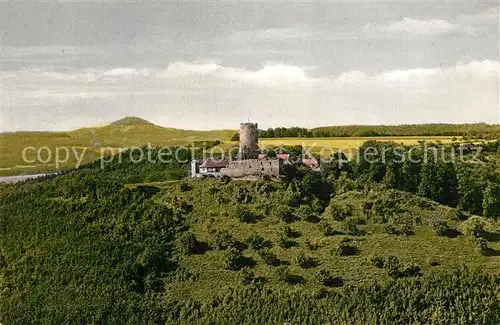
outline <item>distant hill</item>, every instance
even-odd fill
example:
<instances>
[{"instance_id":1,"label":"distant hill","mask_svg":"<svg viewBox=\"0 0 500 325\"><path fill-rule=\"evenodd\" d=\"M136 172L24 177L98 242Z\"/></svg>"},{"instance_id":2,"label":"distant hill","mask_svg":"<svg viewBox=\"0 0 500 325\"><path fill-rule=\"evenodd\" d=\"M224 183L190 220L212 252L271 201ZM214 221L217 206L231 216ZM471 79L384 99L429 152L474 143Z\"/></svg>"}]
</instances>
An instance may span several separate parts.
<instances>
[{"instance_id":1,"label":"distant hill","mask_svg":"<svg viewBox=\"0 0 500 325\"><path fill-rule=\"evenodd\" d=\"M50 163L41 166L35 162L31 165L23 160L23 149L30 147L38 149L47 146L54 154L56 147L69 148L71 156L66 166L73 166L76 160L72 151L72 147L79 152L86 150L85 162L95 159L103 148L121 148L151 145L167 147L172 146L187 145L196 141L229 141L237 130L210 130L206 131L169 128L156 125L139 117L126 117L104 126L82 128L66 132L44 132L40 131L32 132L25 131L6 133L0 133L0 174L9 175L24 173L33 173L54 170ZM35 161L36 151L28 150L26 155L28 159ZM15 166L23 166L18 168Z\"/></svg>"},{"instance_id":2,"label":"distant hill","mask_svg":"<svg viewBox=\"0 0 500 325\"><path fill-rule=\"evenodd\" d=\"M112 125L131 125L146 124L153 125L153 123L141 118L133 116L128 116L113 122L109 124Z\"/></svg>"}]
</instances>

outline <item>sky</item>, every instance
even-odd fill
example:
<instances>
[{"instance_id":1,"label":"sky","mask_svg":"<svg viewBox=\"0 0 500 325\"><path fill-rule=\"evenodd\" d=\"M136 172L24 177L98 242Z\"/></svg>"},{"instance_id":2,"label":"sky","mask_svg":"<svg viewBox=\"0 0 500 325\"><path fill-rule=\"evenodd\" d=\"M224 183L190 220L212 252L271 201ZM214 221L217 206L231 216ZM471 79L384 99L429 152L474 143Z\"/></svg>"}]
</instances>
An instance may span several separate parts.
<instances>
[{"instance_id":1,"label":"sky","mask_svg":"<svg viewBox=\"0 0 500 325\"><path fill-rule=\"evenodd\" d=\"M187 129L236 129L241 122L258 122L260 128L283 126L307 127L354 124L467 123L475 122L500 123L499 78L499 6L497 1L349 2L202 2L97 2L81 1L65 1L26 2L4 1L0 3L1 50L0 55L0 131L37 130L69 130L108 123L126 116L137 116L163 126Z\"/></svg>"}]
</instances>

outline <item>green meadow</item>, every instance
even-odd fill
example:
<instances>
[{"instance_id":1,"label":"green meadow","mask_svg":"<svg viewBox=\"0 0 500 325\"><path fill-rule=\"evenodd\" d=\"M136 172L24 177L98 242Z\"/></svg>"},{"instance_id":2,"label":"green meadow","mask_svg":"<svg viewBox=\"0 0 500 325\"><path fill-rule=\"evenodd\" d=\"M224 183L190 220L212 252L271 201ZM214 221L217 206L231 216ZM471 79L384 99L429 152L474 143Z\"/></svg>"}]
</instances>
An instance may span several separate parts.
<instances>
[{"instance_id":1,"label":"green meadow","mask_svg":"<svg viewBox=\"0 0 500 325\"><path fill-rule=\"evenodd\" d=\"M127 148L139 147L148 145L164 147L185 146L202 141L220 141L220 147L227 150L238 145L238 141L231 141L232 137L236 134L237 130L214 130L208 131L186 130L162 127L134 117L128 117L105 126L79 129L67 132L17 132L0 134L0 176L31 174L75 167L79 163L87 163L95 160L104 155L114 154ZM333 152L342 151L348 156L352 156L353 152L366 141L374 140L379 141L391 141L405 145L416 145L419 141L449 143L457 139L452 136L383 136L379 137L283 138L261 138L259 143L262 148L276 147L283 145L301 145L313 154L327 156Z\"/></svg>"}]
</instances>

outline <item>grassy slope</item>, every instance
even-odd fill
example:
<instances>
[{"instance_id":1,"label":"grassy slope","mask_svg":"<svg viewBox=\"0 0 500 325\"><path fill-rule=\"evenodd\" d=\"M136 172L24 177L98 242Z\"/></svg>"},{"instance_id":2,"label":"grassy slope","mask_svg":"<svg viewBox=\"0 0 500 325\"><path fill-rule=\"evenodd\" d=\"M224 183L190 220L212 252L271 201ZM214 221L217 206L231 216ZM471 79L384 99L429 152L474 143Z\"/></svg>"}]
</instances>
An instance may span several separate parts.
<instances>
[{"instance_id":1,"label":"grassy slope","mask_svg":"<svg viewBox=\"0 0 500 325\"><path fill-rule=\"evenodd\" d=\"M185 130L166 128L132 118L127 118L115 122L107 126L91 128L84 128L68 132L20 132L0 134L0 169L0 173L4 175L11 175L23 173L29 174L40 171L53 170L55 161L54 156L48 164L42 165L35 162L31 168L23 161L22 154L24 148L29 147L39 148L46 146L54 152L56 147L64 147L75 148L79 154L85 149L84 162L94 161L100 155L100 147L122 148L147 145L149 143L153 146L172 146L189 144L194 141L227 140L234 134L235 130L221 130L207 131ZM62 167L74 166L76 159L71 152L70 159ZM32 160L37 157L32 151L28 151L27 159ZM65 153L61 151L61 156L64 160Z\"/></svg>"},{"instance_id":2,"label":"grassy slope","mask_svg":"<svg viewBox=\"0 0 500 325\"><path fill-rule=\"evenodd\" d=\"M377 268L371 264L369 257L395 255L404 263L415 262L422 267L424 273L441 268L451 268L464 264L498 274L500 269L500 258L496 256L483 256L475 248L470 239L462 235L455 238L439 237L432 231L429 225L434 219L443 219L457 228L461 227L455 210L407 193L397 192L397 204L403 206L407 215L414 220L414 234L409 236L388 235L383 229L383 225L374 223L369 217L364 227L365 234L360 236L350 236L359 250L359 255L344 257L332 252L342 238L346 237L342 232L341 222L332 220L324 214L320 217L329 222L339 234L325 237L316 224L301 220L290 224L291 229L300 233L300 237L295 239L297 246L286 249L279 247L276 243L276 239L285 223L267 216L255 223L244 223L234 217L234 208L237 204L234 193L241 187L246 188L254 199L244 207L257 211L267 205L275 205L282 202L283 191L278 184L276 191L267 195L258 193L262 183L233 182L224 184L217 180L193 180L189 182L192 190L181 192L177 183L154 184L164 189L158 197L158 201L165 204L174 201L181 200L192 204L193 210L188 216L187 220L197 239L209 244L213 243L216 231L228 230L236 240L244 242L249 235L260 235L273 242L272 251L281 259L290 263L289 269L293 274L300 275L305 279L305 283L296 285L296 290L313 290L321 288L313 278L317 268L303 269L296 264L295 259L299 253L303 252L319 261L322 267L329 269L333 274L342 276L347 283L357 283L373 279L387 279L385 271ZM242 287L238 272L226 270L222 267L221 259L223 252L215 250L209 250L203 254L191 255L180 263L192 276L190 281L174 281L167 284L168 292L175 292L178 298L189 297L204 300L217 293L223 293L229 288ZM348 204L354 207L354 216L362 216L362 208L366 202L373 202L379 197L386 195L384 191L372 192L367 195L357 192L349 192L332 199L339 204ZM258 262L252 269L256 275L265 277L270 287L291 287L277 280L272 266L267 266L253 249L247 248L243 254ZM496 236L500 230L497 223L489 223L489 231ZM496 238L488 244L496 253L500 248L500 244ZM320 245L316 251L306 247L306 241ZM227 202L219 204L215 198L221 194ZM430 261L438 262L440 266L429 266ZM211 194L214 189L219 191L217 195Z\"/></svg>"},{"instance_id":3,"label":"grassy slope","mask_svg":"<svg viewBox=\"0 0 500 325\"><path fill-rule=\"evenodd\" d=\"M55 170L55 147L67 147L71 151L67 162L61 164L58 168L74 167L77 160L72 150L76 151L78 155L85 151L83 162L89 162L99 158L102 146L116 149L128 147L141 146L149 144L153 146L169 146L186 145L195 141L205 141L218 140L223 141L222 148L228 148L237 146L237 142L229 141L235 130L220 130L204 131L175 129L158 126L136 117L125 117L106 126L85 128L67 132L20 132L0 134L0 176L26 174L30 174ZM397 137L370 137L348 138L283 138L261 139L259 144L263 147L286 145L302 145L307 148L313 153L327 155L333 151L343 150L348 156L357 148L365 142L369 140L392 141L408 145L416 144L419 140L451 142L452 136L442 136L438 137L430 136L399 136ZM38 149L44 146L50 148L53 153L52 159L46 163L37 162L34 151L28 151L27 159L35 162L31 163L23 161L22 153L24 148L31 147ZM66 152L60 151L61 160L65 160ZM47 158L44 152L42 158Z\"/></svg>"}]
</instances>

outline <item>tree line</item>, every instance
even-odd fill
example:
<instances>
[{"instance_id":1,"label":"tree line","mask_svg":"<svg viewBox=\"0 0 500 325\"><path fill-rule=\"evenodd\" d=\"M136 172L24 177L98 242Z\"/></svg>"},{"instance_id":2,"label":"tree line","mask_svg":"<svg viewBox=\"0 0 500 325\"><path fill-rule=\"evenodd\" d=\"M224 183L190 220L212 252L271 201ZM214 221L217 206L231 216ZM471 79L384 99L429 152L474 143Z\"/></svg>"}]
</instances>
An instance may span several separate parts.
<instances>
[{"instance_id":1,"label":"tree line","mask_svg":"<svg viewBox=\"0 0 500 325\"><path fill-rule=\"evenodd\" d=\"M322 164L322 170L335 176L343 181L345 186L353 188L370 186L370 184L377 184L389 188L402 190L420 195L442 204L457 208L467 213L496 218L500 218L500 173L498 173L500 142L483 143L480 154L473 154L470 146L453 145L446 147L434 145L426 148L423 143L418 147L402 147L393 142L366 141L359 149L359 158L355 158L348 161L344 159L336 159ZM363 154L368 152L372 153L368 160ZM463 154L458 154L461 149Z\"/></svg>"},{"instance_id":2,"label":"tree line","mask_svg":"<svg viewBox=\"0 0 500 325\"><path fill-rule=\"evenodd\" d=\"M500 125L496 124L477 123L475 124L418 124L396 125L355 125L319 127L310 129L298 127L283 127L269 128L265 130L259 130L259 137L264 138L303 137L366 137L389 136L456 136L472 138L491 139L496 139L500 138ZM238 140L236 134L233 140Z\"/></svg>"}]
</instances>

